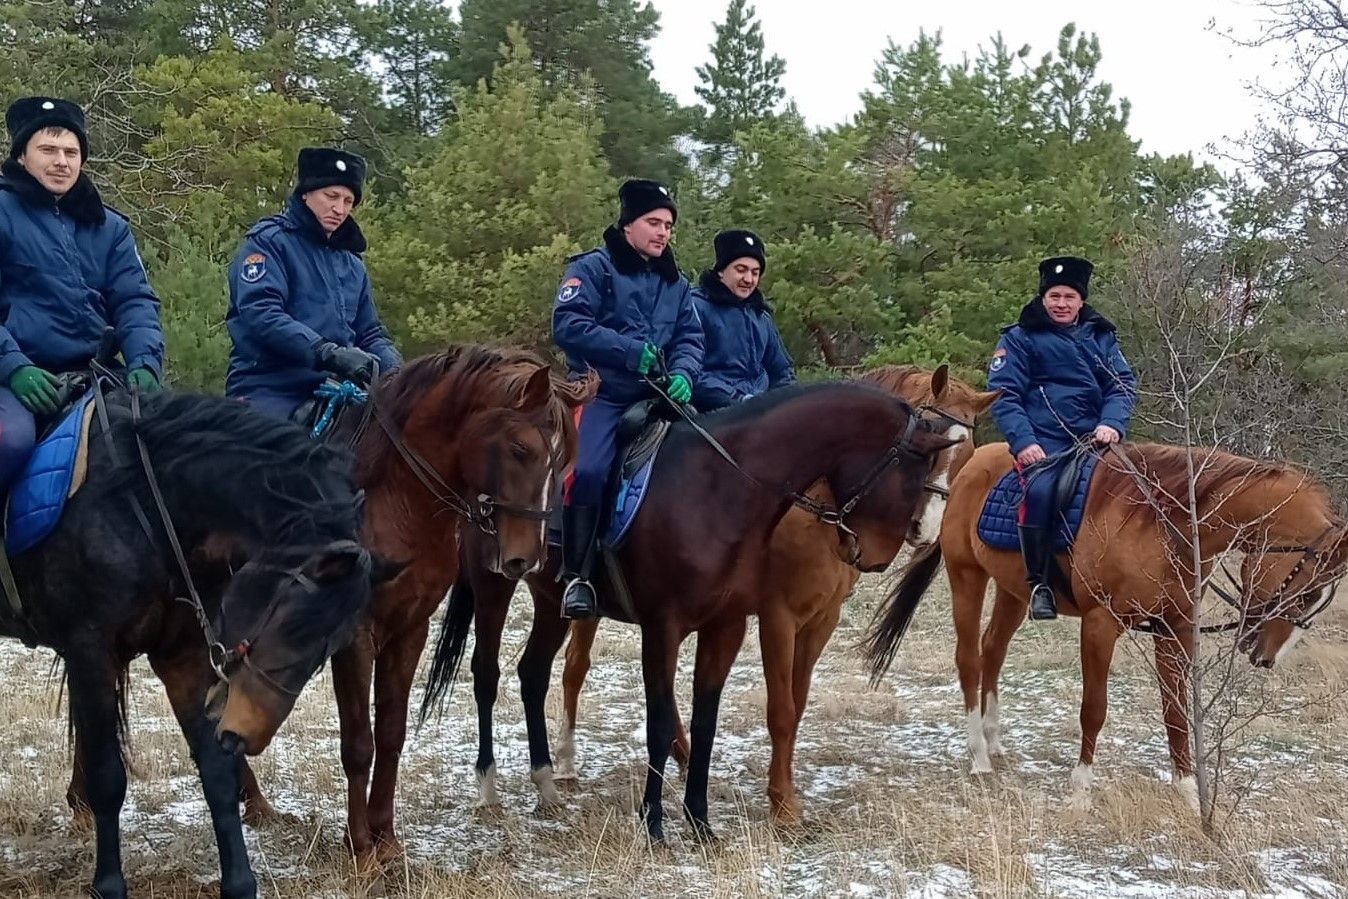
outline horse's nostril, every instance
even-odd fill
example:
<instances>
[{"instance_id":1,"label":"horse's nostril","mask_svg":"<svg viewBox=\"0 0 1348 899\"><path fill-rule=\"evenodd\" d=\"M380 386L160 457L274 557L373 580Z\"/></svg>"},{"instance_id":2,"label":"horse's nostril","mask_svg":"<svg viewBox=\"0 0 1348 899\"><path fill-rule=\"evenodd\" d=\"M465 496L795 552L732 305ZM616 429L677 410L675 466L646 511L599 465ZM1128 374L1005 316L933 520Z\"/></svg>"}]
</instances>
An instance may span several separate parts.
<instances>
[{"instance_id":1,"label":"horse's nostril","mask_svg":"<svg viewBox=\"0 0 1348 899\"><path fill-rule=\"evenodd\" d=\"M503 572L508 578L517 579L523 576L527 572L529 565L527 560L520 558L513 558L506 561L503 567Z\"/></svg>"}]
</instances>

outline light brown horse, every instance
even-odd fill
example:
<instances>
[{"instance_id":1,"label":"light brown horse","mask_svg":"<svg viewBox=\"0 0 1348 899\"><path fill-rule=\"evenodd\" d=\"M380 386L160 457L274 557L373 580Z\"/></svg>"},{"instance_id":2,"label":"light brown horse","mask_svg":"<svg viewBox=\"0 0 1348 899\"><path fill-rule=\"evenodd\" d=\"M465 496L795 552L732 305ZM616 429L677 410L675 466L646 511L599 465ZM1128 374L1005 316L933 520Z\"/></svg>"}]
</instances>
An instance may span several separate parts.
<instances>
[{"instance_id":1,"label":"light brown horse","mask_svg":"<svg viewBox=\"0 0 1348 899\"><path fill-rule=\"evenodd\" d=\"M1070 584L1070 597L1059 596L1060 612L1081 617L1082 703L1080 756L1071 778L1075 803L1088 804L1097 738L1106 716L1108 672L1116 642L1124 631L1141 625L1153 628L1155 656L1175 785L1192 805L1197 799L1186 705L1197 615L1191 590L1195 580L1189 509L1188 449L1154 444L1127 444L1106 452L1093 473L1082 525L1070 552L1057 559ZM1213 449L1192 449L1202 579L1209 577L1214 560L1231 548L1254 555L1245 572L1249 586L1240 619L1239 645L1255 665L1270 667L1325 605L1348 560L1348 527L1334 512L1325 491L1307 473L1279 463L1247 459ZM990 756L1002 753L997 680L1012 636L1026 617L1029 590L1020 553L990 548L977 535L977 522L986 497L997 480L1013 467L1006 443L982 446L954 481L938 546L914 561L881 610L871 632L869 654L877 678L887 669L917 604L944 558L951 589L956 639L955 657L964 699L973 774L991 772ZM980 644L979 623L989 578L996 587L994 607Z\"/></svg>"},{"instance_id":2,"label":"light brown horse","mask_svg":"<svg viewBox=\"0 0 1348 899\"><path fill-rule=\"evenodd\" d=\"M540 568L546 558L544 507L575 457L574 409L594 396L598 377L568 383L539 357L527 351L464 345L414 360L383 378L372 396L373 414L363 418L355 410L334 429L334 438L355 440L356 482L365 492L362 544L385 558L410 563L376 594L370 612L349 645L332 657L332 671L340 721L342 763L349 783L347 840L359 863L384 862L402 853L394 828L394 799L399 758L405 740L408 697L433 614L457 576L461 558L512 581ZM258 821L273 812L246 765L242 783L248 820ZM83 801L84 783L78 767L67 796L77 810Z\"/></svg>"},{"instance_id":3,"label":"light brown horse","mask_svg":"<svg viewBox=\"0 0 1348 899\"><path fill-rule=\"evenodd\" d=\"M767 717L772 746L768 791L774 817L783 824L799 821L801 810L791 771L796 735L807 701L813 670L838 621L842 606L860 574L842 555L834 529L803 510L792 507L772 534L770 549L771 584L790 586L762 594L758 607L760 643L767 695ZM973 453L972 435L975 419L989 408L997 392L980 392L951 376L944 364L932 372L915 366L886 366L863 374L860 379L880 386L915 406L938 409L960 422L948 433L951 438L969 438L941 452L928 479L931 487L912 522L907 542L916 548L936 541L945 504L944 491ZM576 779L575 738L580 693L591 663L591 652L600 619L572 623L563 678L565 719L557 754L556 779ZM675 710L676 732L673 754L680 765L686 766L689 748L681 717ZM830 505L835 501L828 483L817 483L809 493L813 499Z\"/></svg>"}]
</instances>

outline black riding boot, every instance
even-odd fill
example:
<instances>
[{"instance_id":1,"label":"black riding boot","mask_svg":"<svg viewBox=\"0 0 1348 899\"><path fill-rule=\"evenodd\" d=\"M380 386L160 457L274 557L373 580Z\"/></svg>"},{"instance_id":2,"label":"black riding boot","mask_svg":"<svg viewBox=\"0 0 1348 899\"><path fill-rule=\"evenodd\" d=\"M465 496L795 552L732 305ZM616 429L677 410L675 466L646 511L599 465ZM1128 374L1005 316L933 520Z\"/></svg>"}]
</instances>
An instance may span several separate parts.
<instances>
[{"instance_id":1,"label":"black riding boot","mask_svg":"<svg viewBox=\"0 0 1348 899\"><path fill-rule=\"evenodd\" d=\"M599 515L598 507L591 506L565 506L563 512L562 543L563 558L562 577L567 583L562 602L562 616L571 619L593 618L598 613L596 592L589 580Z\"/></svg>"},{"instance_id":2,"label":"black riding boot","mask_svg":"<svg viewBox=\"0 0 1348 899\"><path fill-rule=\"evenodd\" d=\"M1027 580L1031 588L1029 616L1031 620L1052 620L1057 618L1056 603L1050 584L1050 567L1052 562L1051 529L1035 526L1020 525L1018 529L1027 572Z\"/></svg>"}]
</instances>

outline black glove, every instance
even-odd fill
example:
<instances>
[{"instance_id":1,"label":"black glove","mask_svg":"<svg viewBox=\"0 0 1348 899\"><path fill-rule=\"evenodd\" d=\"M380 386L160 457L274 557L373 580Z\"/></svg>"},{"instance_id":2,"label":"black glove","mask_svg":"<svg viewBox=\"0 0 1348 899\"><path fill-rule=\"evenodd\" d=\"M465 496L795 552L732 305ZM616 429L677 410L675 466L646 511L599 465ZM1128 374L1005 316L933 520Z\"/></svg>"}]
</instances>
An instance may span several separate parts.
<instances>
[{"instance_id":1,"label":"black glove","mask_svg":"<svg viewBox=\"0 0 1348 899\"><path fill-rule=\"evenodd\" d=\"M334 343L324 342L317 347L315 356L318 367L344 380L348 380L362 387L369 386L377 359L372 355L356 347L340 347Z\"/></svg>"}]
</instances>

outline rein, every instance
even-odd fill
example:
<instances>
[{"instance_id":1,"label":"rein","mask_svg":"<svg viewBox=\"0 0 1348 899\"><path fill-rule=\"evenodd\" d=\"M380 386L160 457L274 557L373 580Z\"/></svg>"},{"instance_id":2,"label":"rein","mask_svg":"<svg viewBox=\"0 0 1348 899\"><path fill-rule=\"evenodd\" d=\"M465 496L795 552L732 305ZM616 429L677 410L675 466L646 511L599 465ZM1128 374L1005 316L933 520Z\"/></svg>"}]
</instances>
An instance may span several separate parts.
<instances>
[{"instance_id":1,"label":"rein","mask_svg":"<svg viewBox=\"0 0 1348 899\"><path fill-rule=\"evenodd\" d=\"M1300 558L1270 598L1269 603L1285 601L1283 595L1307 562L1317 557L1322 543L1336 528L1331 524L1310 544L1278 545L1262 549L1261 554L1276 553L1303 553ZM1122 463L1149 503L1159 512L1163 507L1145 476L1116 444L1111 444L1109 448ZM1245 614L1245 603L1229 591L1213 581L1208 584L1223 602L1241 614ZM1332 592L1329 597L1322 600L1292 624L1297 627L1308 630L1317 615L1332 601ZM1204 634L1223 633L1235 630L1241 626L1241 618L1219 624L1200 626L1199 631ZM1174 538L1182 544L1189 544L1189 537L1164 515L1158 514L1158 518ZM1147 621L1133 629L1145 632L1156 632L1156 621ZM1240 581L1223 567L1224 574L1236 585Z\"/></svg>"},{"instance_id":2,"label":"rein","mask_svg":"<svg viewBox=\"0 0 1348 899\"><path fill-rule=\"evenodd\" d=\"M817 501L796 490L775 488L765 483L744 469L727 449L690 414L684 405L673 400L666 391L660 379L643 376L643 380L650 387L738 474L749 483L768 493L780 495L797 507L814 516L820 523L834 527L849 545L848 564L855 568L860 564L861 548L857 533L847 525L845 519L875 486L886 472L903 458L925 459L926 456L912 447L911 440L920 419L920 409L909 415L903 433L892 442L883 456L875 463L848 500L836 508ZM923 484L925 489L948 497L948 491L935 485ZM954 416L945 416L957 420Z\"/></svg>"}]
</instances>

